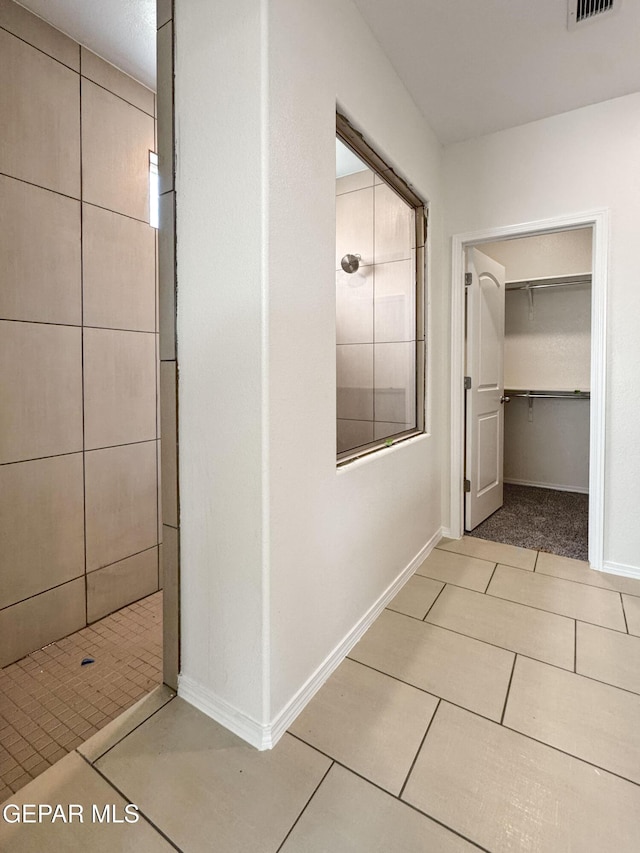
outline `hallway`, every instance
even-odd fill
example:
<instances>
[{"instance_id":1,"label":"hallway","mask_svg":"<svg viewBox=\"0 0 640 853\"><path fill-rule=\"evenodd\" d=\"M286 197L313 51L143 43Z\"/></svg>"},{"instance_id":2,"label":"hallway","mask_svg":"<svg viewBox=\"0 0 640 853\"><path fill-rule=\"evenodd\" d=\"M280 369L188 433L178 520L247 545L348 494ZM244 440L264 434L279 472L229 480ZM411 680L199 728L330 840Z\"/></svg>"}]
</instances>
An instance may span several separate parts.
<instances>
[{"instance_id":1,"label":"hallway","mask_svg":"<svg viewBox=\"0 0 640 853\"><path fill-rule=\"evenodd\" d=\"M36 825L0 824L0 841L13 851L54 850L219 851L223 853L363 853L397 851L541 851L636 851L640 824L640 694L640 581L593 572L583 562L467 537L458 541L443 540L379 617L273 750L258 752L162 687L11 799L11 803L80 803L90 816L92 804L115 803L120 816L126 801L136 804L142 816L137 823Z\"/></svg>"}]
</instances>

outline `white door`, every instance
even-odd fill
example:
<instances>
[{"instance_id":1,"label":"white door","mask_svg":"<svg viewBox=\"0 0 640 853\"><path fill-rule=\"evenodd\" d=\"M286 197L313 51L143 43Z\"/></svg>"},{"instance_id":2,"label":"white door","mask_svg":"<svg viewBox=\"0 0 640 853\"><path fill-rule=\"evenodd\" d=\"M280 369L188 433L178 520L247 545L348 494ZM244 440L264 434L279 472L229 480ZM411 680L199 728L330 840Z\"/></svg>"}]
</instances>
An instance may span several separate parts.
<instances>
[{"instance_id":1,"label":"white door","mask_svg":"<svg viewBox=\"0 0 640 853\"><path fill-rule=\"evenodd\" d=\"M471 380L471 387L466 393L466 444L465 477L469 482L465 496L465 530L470 531L503 505L504 356L505 270L502 266L476 249L468 249L467 254L467 274L471 276L471 283L467 286L466 331L466 374Z\"/></svg>"}]
</instances>

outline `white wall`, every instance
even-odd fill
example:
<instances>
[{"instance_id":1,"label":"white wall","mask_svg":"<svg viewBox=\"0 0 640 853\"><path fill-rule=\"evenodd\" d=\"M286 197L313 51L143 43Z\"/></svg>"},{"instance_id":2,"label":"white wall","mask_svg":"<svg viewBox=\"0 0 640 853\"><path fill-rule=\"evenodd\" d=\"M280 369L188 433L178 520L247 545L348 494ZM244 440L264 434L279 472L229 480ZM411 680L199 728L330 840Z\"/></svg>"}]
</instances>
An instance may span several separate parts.
<instances>
[{"instance_id":1,"label":"white wall","mask_svg":"<svg viewBox=\"0 0 640 853\"><path fill-rule=\"evenodd\" d=\"M585 493L589 491L589 416L590 402L586 400L558 400L536 399L532 401L530 416L529 401L523 398L513 398L505 408L504 471L505 482Z\"/></svg>"},{"instance_id":2,"label":"white wall","mask_svg":"<svg viewBox=\"0 0 640 853\"><path fill-rule=\"evenodd\" d=\"M637 285L637 230L640 219L640 173L636 167L640 140L640 94L635 94L449 147L445 152L446 232L450 235L608 208L610 212L609 279L605 483L605 518L604 547L605 565L611 568L630 567L640 571L640 530L636 517L640 499L640 444L637 440L638 402L636 372L640 357L640 337L636 329L640 308L640 289Z\"/></svg>"},{"instance_id":3,"label":"white wall","mask_svg":"<svg viewBox=\"0 0 640 853\"><path fill-rule=\"evenodd\" d=\"M592 228L581 228L571 230L482 244L482 251L506 267L508 281L590 273L592 269Z\"/></svg>"},{"instance_id":4,"label":"white wall","mask_svg":"<svg viewBox=\"0 0 640 853\"><path fill-rule=\"evenodd\" d=\"M442 422L440 359L434 364L429 389L431 433L336 470L335 287L335 102L426 199L432 202L430 351L442 353L446 295L442 292L441 245L440 147L350 0L287 0L193 1L176 5L177 227L182 609L182 692L202 708L258 743L259 729L286 718L289 703L440 529Z\"/></svg>"}]
</instances>

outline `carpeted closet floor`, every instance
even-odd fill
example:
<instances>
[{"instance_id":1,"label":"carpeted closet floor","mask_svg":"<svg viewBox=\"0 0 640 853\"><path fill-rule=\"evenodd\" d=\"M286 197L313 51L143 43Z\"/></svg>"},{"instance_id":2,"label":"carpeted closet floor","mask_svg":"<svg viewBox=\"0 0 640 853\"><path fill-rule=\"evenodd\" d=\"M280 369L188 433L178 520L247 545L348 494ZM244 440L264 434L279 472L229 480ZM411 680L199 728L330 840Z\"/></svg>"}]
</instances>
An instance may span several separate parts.
<instances>
[{"instance_id":1,"label":"carpeted closet floor","mask_svg":"<svg viewBox=\"0 0 640 853\"><path fill-rule=\"evenodd\" d=\"M588 495L533 487L504 484L504 506L474 529L472 535L478 538L543 551L562 556L583 560L588 560Z\"/></svg>"}]
</instances>

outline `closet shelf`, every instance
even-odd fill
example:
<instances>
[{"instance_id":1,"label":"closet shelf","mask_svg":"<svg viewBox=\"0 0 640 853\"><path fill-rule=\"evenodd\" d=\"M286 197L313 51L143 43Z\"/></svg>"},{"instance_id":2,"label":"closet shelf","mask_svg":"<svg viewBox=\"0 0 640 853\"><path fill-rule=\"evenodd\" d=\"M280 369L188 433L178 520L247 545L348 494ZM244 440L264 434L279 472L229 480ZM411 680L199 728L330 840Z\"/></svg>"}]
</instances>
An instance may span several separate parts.
<instances>
[{"instance_id":1,"label":"closet shelf","mask_svg":"<svg viewBox=\"0 0 640 853\"><path fill-rule=\"evenodd\" d=\"M592 280L592 274L585 274L522 280L506 281L505 286L506 292L515 291L530 291L535 289L539 289L583 285L590 285Z\"/></svg>"},{"instance_id":2,"label":"closet shelf","mask_svg":"<svg viewBox=\"0 0 640 853\"><path fill-rule=\"evenodd\" d=\"M532 399L590 399L590 392L577 390L573 391L545 390L506 389L503 395L510 398L517 397Z\"/></svg>"}]
</instances>

